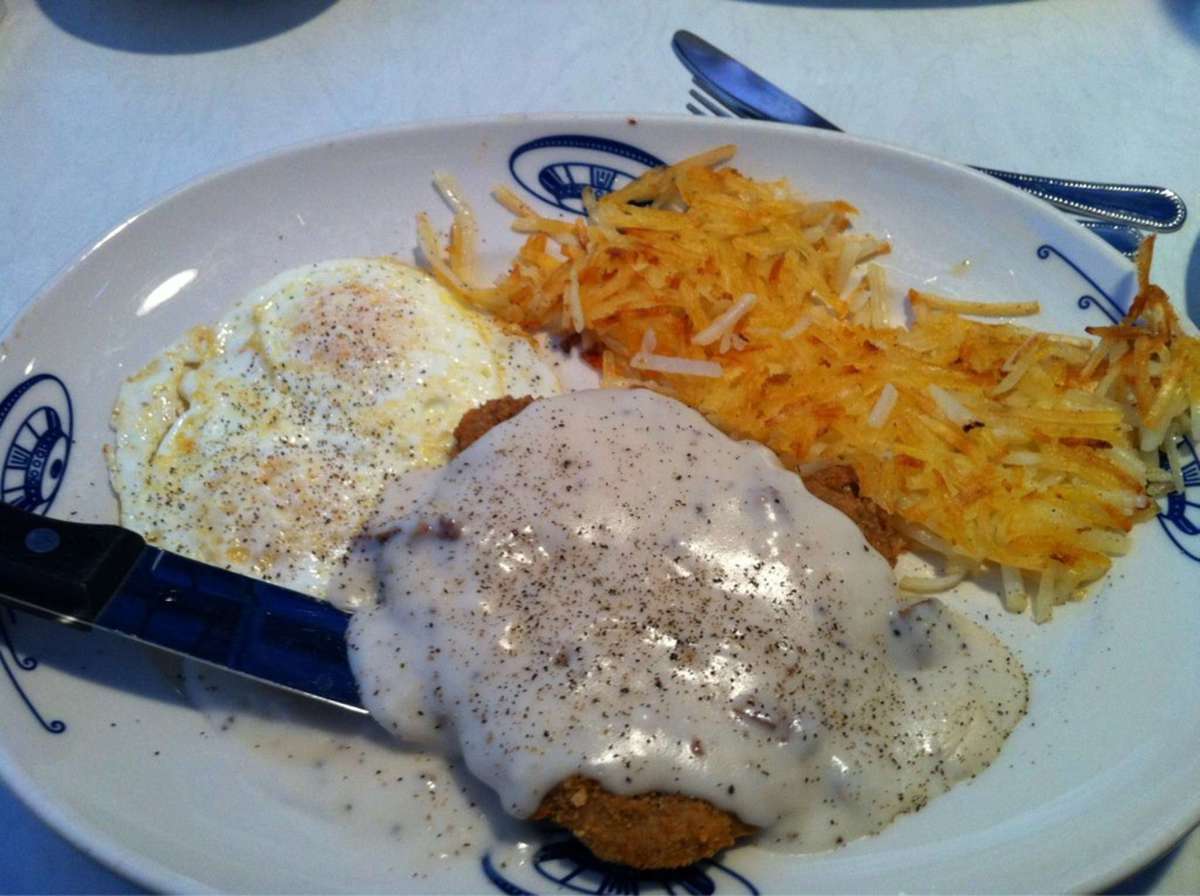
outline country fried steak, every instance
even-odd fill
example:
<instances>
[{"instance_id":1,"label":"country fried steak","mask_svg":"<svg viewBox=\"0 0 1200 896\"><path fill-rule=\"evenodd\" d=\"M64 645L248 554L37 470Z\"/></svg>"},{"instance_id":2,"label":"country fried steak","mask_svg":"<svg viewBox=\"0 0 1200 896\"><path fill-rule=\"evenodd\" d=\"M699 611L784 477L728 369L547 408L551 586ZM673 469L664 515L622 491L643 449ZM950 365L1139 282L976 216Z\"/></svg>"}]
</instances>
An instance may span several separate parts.
<instances>
[{"instance_id":1,"label":"country fried steak","mask_svg":"<svg viewBox=\"0 0 1200 896\"><path fill-rule=\"evenodd\" d=\"M559 783L543 799L531 818L548 821L568 829L598 857L609 862L647 869L683 867L714 855L757 830L734 815L700 799L682 795L656 792L634 795L611 794L590 778L574 775ZM893 565L904 543L884 510L859 494L857 478L849 467L835 465L803 478L809 492L846 514L859 526L867 540ZM517 415L535 400L531 397L504 396L466 412L454 431L455 453L460 453L497 425Z\"/></svg>"}]
</instances>

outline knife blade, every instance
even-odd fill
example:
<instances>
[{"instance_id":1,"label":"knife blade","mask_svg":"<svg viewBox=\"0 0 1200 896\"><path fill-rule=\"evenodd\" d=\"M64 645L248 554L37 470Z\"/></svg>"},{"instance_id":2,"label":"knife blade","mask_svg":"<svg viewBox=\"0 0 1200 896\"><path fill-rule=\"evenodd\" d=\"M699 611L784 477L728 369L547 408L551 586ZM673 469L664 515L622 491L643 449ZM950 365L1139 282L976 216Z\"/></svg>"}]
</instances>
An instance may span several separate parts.
<instances>
[{"instance_id":1,"label":"knife blade","mask_svg":"<svg viewBox=\"0 0 1200 896\"><path fill-rule=\"evenodd\" d=\"M365 713L346 653L345 632L349 616L332 605L300 593L149 546L139 534L116 526L69 522L47 518L0 503L0 601L76 627L99 629L360 713Z\"/></svg>"},{"instance_id":2,"label":"knife blade","mask_svg":"<svg viewBox=\"0 0 1200 896\"><path fill-rule=\"evenodd\" d=\"M840 132L841 129L740 62L691 32L680 30L673 37L673 46L680 60L693 76L703 80L706 88L716 94L723 103L749 117L814 127ZM753 97L753 106L742 98Z\"/></svg>"}]
</instances>

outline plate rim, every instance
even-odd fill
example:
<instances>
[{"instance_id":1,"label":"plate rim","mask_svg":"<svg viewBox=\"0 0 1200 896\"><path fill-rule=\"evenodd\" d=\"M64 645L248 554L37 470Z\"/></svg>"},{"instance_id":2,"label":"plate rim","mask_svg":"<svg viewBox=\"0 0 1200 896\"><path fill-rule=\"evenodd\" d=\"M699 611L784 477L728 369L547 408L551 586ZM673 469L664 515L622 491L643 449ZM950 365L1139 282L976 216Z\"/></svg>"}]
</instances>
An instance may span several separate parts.
<instances>
[{"instance_id":1,"label":"plate rim","mask_svg":"<svg viewBox=\"0 0 1200 896\"><path fill-rule=\"evenodd\" d=\"M145 889L155 892L217 892L209 885L173 871L162 863L142 853L122 845L109 834L81 817L79 812L68 804L53 799L13 757L4 741L0 738L0 779L37 818L84 855L109 871Z\"/></svg>"},{"instance_id":2,"label":"plate rim","mask_svg":"<svg viewBox=\"0 0 1200 896\"><path fill-rule=\"evenodd\" d=\"M62 282L78 265L137 219L181 195L234 172L268 160L339 143L376 139L395 134L452 127L571 122L593 121L599 126L626 125L633 129L645 123L651 126L677 126L803 134L814 139L886 150L966 176L1010 196L1051 221L1067 214L1024 190L973 167L897 143L844 132L762 120L699 117L672 113L636 114L565 112L561 113L515 113L432 118L373 127L353 128L282 144L242 156L184 180L139 205L77 249L64 264L51 273L8 320L0 324L0 342L7 340L33 305ZM1133 263L1088 228L1076 227L1085 240L1112 260L1134 269Z\"/></svg>"},{"instance_id":3,"label":"plate rim","mask_svg":"<svg viewBox=\"0 0 1200 896\"><path fill-rule=\"evenodd\" d=\"M528 125L610 128L684 128L735 133L745 131L779 135L796 134L815 141L879 150L967 178L1024 206L1034 217L1076 227L1075 236L1113 263L1133 270L1131 262L1089 230L1073 224L1062 212L1020 189L969 167L907 146L846 133L807 128L777 122L700 118L678 114L564 112L444 117L332 132L256 151L193 176L145 202L86 243L29 295L0 329L0 340L8 340L43 297L60 287L82 263L137 219L184 195L241 170L297 154L348 143L402 137L407 134L443 129ZM155 891L214 891L212 886L172 870L163 863L121 843L98 826L82 818L71 805L55 799L17 761L0 738L0 778L33 814L85 855L135 884ZM1200 801L1189 811L1181 809L1169 823L1148 836L1130 856L1078 882L1073 889L1092 892L1113 885L1161 857L1200 822Z\"/></svg>"}]
</instances>

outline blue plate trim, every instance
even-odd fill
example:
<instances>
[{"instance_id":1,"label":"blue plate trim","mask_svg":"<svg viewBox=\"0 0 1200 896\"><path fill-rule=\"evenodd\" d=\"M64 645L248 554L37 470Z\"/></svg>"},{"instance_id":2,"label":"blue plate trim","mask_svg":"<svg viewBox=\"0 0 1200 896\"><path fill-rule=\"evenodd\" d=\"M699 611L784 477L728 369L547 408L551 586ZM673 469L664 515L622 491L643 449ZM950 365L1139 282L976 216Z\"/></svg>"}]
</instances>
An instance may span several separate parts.
<instances>
[{"instance_id":1,"label":"blue plate trim","mask_svg":"<svg viewBox=\"0 0 1200 896\"><path fill-rule=\"evenodd\" d=\"M552 841L540 847L529 865L545 881L554 885L554 889L586 894L637 894L654 892L708 896L717 892L759 894L758 888L745 877L722 864L711 860L704 860L686 868L657 871L643 871L599 860L575 838ZM500 873L489 854L485 854L481 860L482 873L500 892L516 896L531 896L534 891L522 886Z\"/></svg>"},{"instance_id":2,"label":"blue plate trim","mask_svg":"<svg viewBox=\"0 0 1200 896\"><path fill-rule=\"evenodd\" d=\"M1052 254L1075 271L1077 275L1089 284L1098 296L1085 293L1077 299L1077 306L1084 310L1094 307L1107 317L1111 323L1117 323L1124 317L1126 309L1102 288L1074 262L1055 247L1049 244L1043 244L1036 249L1037 258L1047 260Z\"/></svg>"},{"instance_id":3,"label":"blue plate trim","mask_svg":"<svg viewBox=\"0 0 1200 896\"><path fill-rule=\"evenodd\" d=\"M1194 561L1200 562L1200 504L1188 498L1195 495L1194 489L1200 488L1200 459L1191 440L1184 436L1178 447L1185 458L1190 456L1190 460L1183 464L1182 471L1185 489L1182 493L1172 493L1166 497L1167 508L1157 518L1165 533L1179 551ZM1164 467L1168 466L1164 458L1161 462Z\"/></svg>"},{"instance_id":4,"label":"blue plate trim","mask_svg":"<svg viewBox=\"0 0 1200 896\"><path fill-rule=\"evenodd\" d=\"M11 415L20 422L4 448L3 465L0 481L0 501L24 510L45 514L52 504L65 476L73 440L73 406L68 390L59 378L50 374L40 374L27 379L12 389L0 403L0 427L4 427Z\"/></svg>"},{"instance_id":5,"label":"blue plate trim","mask_svg":"<svg viewBox=\"0 0 1200 896\"><path fill-rule=\"evenodd\" d=\"M1167 495L1166 509L1158 514L1157 519L1165 534L1180 552L1193 561L1200 562L1200 511L1200 503L1188 499L1197 497L1196 492L1200 487L1200 460L1190 439L1185 437L1179 445L1182 454L1192 459L1183 464L1184 492ZM1036 251L1037 257L1044 260L1054 256L1067 265L1093 289L1095 295L1086 293L1078 298L1076 304L1082 311L1095 307L1114 325L1124 318L1126 309L1075 263L1054 246L1044 243ZM1160 455L1160 463L1165 469L1169 466L1164 455Z\"/></svg>"},{"instance_id":6,"label":"blue plate trim","mask_svg":"<svg viewBox=\"0 0 1200 896\"><path fill-rule=\"evenodd\" d=\"M544 203L573 214L583 214L582 192L590 186L598 197L620 188L648 170L666 164L661 159L635 146L607 138L578 134L561 134L541 137L518 146L509 156L509 170L515 181L528 193Z\"/></svg>"},{"instance_id":7,"label":"blue plate trim","mask_svg":"<svg viewBox=\"0 0 1200 896\"><path fill-rule=\"evenodd\" d=\"M0 638L11 657L12 667L5 658L3 652L0 652L0 665L6 674L29 711L45 731L52 734L61 734L67 729L66 723L61 720L55 719L48 721L38 710L27 695L17 678L13 667L25 671L32 671L38 667L38 661L32 656L21 656L15 647L2 617L0 617ZM9 622L15 627L17 623L17 616L12 610L8 609Z\"/></svg>"},{"instance_id":8,"label":"blue plate trim","mask_svg":"<svg viewBox=\"0 0 1200 896\"><path fill-rule=\"evenodd\" d=\"M534 896L533 892L520 887L506 879L496 868L489 853L484 855L481 860L481 868L485 877L501 892L513 896Z\"/></svg>"},{"instance_id":9,"label":"blue plate trim","mask_svg":"<svg viewBox=\"0 0 1200 896\"><path fill-rule=\"evenodd\" d=\"M74 412L69 391L59 378L50 374L39 374L26 379L10 390L0 403L0 432L8 433L8 442L3 447L3 465L0 471L0 499L6 504L44 515L49 511L65 478L73 442ZM68 727L60 719L47 720L29 698L17 676L17 671L32 672L38 667L38 659L18 651L2 616L0 616L0 641L7 650L10 660L0 651L0 665L32 716L48 734L62 734ZM18 617L11 609L6 612L10 625L16 628Z\"/></svg>"}]
</instances>

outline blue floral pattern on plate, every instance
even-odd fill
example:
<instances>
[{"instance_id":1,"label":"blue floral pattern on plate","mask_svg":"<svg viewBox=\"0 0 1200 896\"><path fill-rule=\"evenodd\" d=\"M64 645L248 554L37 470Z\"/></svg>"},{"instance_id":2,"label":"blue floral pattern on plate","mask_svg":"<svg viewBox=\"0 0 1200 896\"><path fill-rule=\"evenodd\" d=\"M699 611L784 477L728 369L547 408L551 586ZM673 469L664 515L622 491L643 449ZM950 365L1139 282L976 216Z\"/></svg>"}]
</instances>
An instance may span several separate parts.
<instances>
[{"instance_id":1,"label":"blue floral pattern on plate","mask_svg":"<svg viewBox=\"0 0 1200 896\"><path fill-rule=\"evenodd\" d=\"M516 181L530 194L543 202L570 213L584 214L582 196L584 189L590 187L598 197L621 188L648 170L665 164L661 159L639 148L612 139L576 134L544 136L518 146L509 157L509 170Z\"/></svg>"},{"instance_id":2,"label":"blue floral pattern on plate","mask_svg":"<svg viewBox=\"0 0 1200 896\"><path fill-rule=\"evenodd\" d=\"M1091 286L1094 293L1085 293L1077 299L1076 304L1080 309L1085 310L1094 307L1098 310L1112 323L1120 322L1125 313L1125 308L1118 302L1075 263L1054 246L1047 244L1039 246L1036 253L1038 258L1045 260L1054 255L1074 271L1077 275Z\"/></svg>"},{"instance_id":3,"label":"blue floral pattern on plate","mask_svg":"<svg viewBox=\"0 0 1200 896\"><path fill-rule=\"evenodd\" d=\"M589 894L629 894L656 893L713 894L717 892L756 894L760 892L746 877L715 861L705 860L686 868L655 871L643 871L599 860L577 840L572 838L548 842L538 849L529 865L539 878L531 881L529 886L548 883L571 892ZM481 863L483 874L498 890L511 896L530 896L534 891L523 886L499 870L489 854L484 856Z\"/></svg>"},{"instance_id":4,"label":"blue floral pattern on plate","mask_svg":"<svg viewBox=\"0 0 1200 896\"><path fill-rule=\"evenodd\" d=\"M39 374L27 378L9 391L0 404L0 445L3 449L3 468L0 474L0 501L21 509L41 514L47 513L55 500L65 476L71 452L74 418L72 401L65 385L59 378L50 374ZM35 671L39 660L18 650L9 629L17 627L19 616L9 608L0 617L0 642L7 651L8 658L0 651L0 665L34 719L50 734L62 734L68 726L60 719L48 720L37 708L24 689L17 673Z\"/></svg>"},{"instance_id":5,"label":"blue floral pattern on plate","mask_svg":"<svg viewBox=\"0 0 1200 896\"><path fill-rule=\"evenodd\" d=\"M0 615L0 638L8 653L10 659L6 659L3 652L0 652L0 665L31 714L44 730L52 734L62 734L66 729L66 723L58 719L47 720L29 698L16 675L17 670L29 672L38 668L38 660L31 656L20 654L14 644L7 625L15 627L18 623L18 615L10 608L3 612L9 618L6 626L4 618Z\"/></svg>"}]
</instances>

